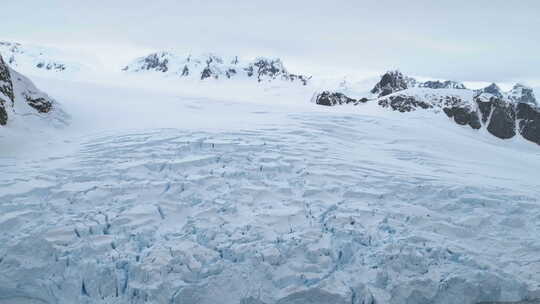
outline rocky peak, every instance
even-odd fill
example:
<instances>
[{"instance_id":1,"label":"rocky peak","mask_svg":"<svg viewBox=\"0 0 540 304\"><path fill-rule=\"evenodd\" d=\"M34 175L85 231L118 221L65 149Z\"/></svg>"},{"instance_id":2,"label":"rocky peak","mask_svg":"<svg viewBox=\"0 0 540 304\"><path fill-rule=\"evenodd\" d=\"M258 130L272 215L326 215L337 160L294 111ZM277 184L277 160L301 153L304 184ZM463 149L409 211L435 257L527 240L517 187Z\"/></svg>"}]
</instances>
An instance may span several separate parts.
<instances>
[{"instance_id":1,"label":"rocky peak","mask_svg":"<svg viewBox=\"0 0 540 304\"><path fill-rule=\"evenodd\" d=\"M518 83L512 88L508 94L509 99L518 103L524 103L533 105L537 105L537 102L532 88L526 86Z\"/></svg>"},{"instance_id":2,"label":"rocky peak","mask_svg":"<svg viewBox=\"0 0 540 304\"><path fill-rule=\"evenodd\" d=\"M140 60L140 63L135 71L144 70L152 70L160 72L167 72L169 69L168 65L170 60L171 55L167 52L161 52L157 53L153 53L148 55ZM127 66L122 69L127 72L131 67Z\"/></svg>"},{"instance_id":3,"label":"rocky peak","mask_svg":"<svg viewBox=\"0 0 540 304\"><path fill-rule=\"evenodd\" d=\"M502 90L500 88L497 84L493 83L488 86L482 89L478 90L479 95L486 93L489 94L493 95L495 97L499 98L503 98Z\"/></svg>"},{"instance_id":4,"label":"rocky peak","mask_svg":"<svg viewBox=\"0 0 540 304\"><path fill-rule=\"evenodd\" d=\"M371 93L376 94L380 97L388 95L398 91L404 90L415 86L416 82L415 78L411 78L404 75L399 71L389 71L384 74L379 82L375 86L371 91Z\"/></svg>"}]
</instances>

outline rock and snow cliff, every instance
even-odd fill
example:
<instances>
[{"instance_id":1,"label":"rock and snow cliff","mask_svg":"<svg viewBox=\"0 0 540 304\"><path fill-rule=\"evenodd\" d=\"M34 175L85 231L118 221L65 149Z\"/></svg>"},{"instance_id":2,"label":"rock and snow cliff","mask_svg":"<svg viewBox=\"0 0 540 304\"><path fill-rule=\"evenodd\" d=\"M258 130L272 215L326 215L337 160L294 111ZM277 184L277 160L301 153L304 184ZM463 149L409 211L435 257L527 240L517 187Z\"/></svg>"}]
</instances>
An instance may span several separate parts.
<instances>
[{"instance_id":1,"label":"rock and snow cliff","mask_svg":"<svg viewBox=\"0 0 540 304\"><path fill-rule=\"evenodd\" d=\"M495 83L479 90L469 90L463 84L452 81L434 81L420 82L397 71L390 71L383 75L380 80L370 92L375 96L370 96L379 106L401 112L409 112L421 109L430 109L437 112L442 111L460 125L468 125L474 129L486 128L489 133L501 139L507 139L519 135L528 140L540 145L540 110L532 89L521 84L516 84L509 92L503 92ZM324 92L315 96L315 102L321 105L358 104L357 100L334 94L328 97L329 92Z\"/></svg>"},{"instance_id":2,"label":"rock and snow cliff","mask_svg":"<svg viewBox=\"0 0 540 304\"><path fill-rule=\"evenodd\" d=\"M67 118L67 116L59 107L56 101L43 92L36 88L34 84L27 78L9 67L0 54L0 126L4 126L17 121L28 121L36 119L43 119L64 123Z\"/></svg>"},{"instance_id":3,"label":"rock and snow cliff","mask_svg":"<svg viewBox=\"0 0 540 304\"><path fill-rule=\"evenodd\" d=\"M141 72L148 71L157 72L182 77L200 79L200 80L209 79L253 78L259 82L277 80L295 82L306 85L311 77L288 72L281 60L277 58L266 58L260 57L248 62L244 62L237 56L229 58L225 58L214 54L206 54L199 56L195 56L189 55L185 57L179 56L173 53L164 51L147 55L136 59L122 70L129 72Z\"/></svg>"}]
</instances>

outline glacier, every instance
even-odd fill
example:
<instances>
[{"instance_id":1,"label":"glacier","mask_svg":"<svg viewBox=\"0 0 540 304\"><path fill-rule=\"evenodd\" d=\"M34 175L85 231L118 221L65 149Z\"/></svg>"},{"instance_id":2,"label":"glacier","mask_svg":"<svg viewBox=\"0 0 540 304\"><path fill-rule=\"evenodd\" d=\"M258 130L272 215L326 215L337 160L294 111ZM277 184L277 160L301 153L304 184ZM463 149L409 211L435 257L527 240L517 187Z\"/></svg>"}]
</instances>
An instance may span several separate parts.
<instances>
[{"instance_id":1,"label":"glacier","mask_svg":"<svg viewBox=\"0 0 540 304\"><path fill-rule=\"evenodd\" d=\"M90 82L33 76L34 84L55 98L71 117L69 127L37 132L31 124L20 130L9 124L1 130L0 180L0 303L192 303L279 304L290 303L412 303L537 303L540 295L540 192L539 187L540 153L538 146L518 136L504 141L483 130L457 125L442 112L424 111L398 113L370 103L325 108L309 102L315 88L287 82L265 82L254 86L252 81L186 81L131 75L120 75Z\"/></svg>"}]
</instances>

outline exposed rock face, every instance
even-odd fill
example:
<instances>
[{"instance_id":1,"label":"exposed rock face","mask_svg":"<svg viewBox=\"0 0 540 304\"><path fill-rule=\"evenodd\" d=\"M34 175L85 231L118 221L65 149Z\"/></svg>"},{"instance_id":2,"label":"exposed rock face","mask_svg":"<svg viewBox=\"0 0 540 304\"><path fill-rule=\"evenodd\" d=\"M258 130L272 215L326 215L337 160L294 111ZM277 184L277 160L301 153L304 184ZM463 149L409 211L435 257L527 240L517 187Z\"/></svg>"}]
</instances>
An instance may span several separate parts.
<instances>
[{"instance_id":1,"label":"exposed rock face","mask_svg":"<svg viewBox=\"0 0 540 304\"><path fill-rule=\"evenodd\" d=\"M342 93L336 92L323 91L322 93L318 94L315 98L315 103L321 105L327 106L331 106L347 104L355 104L367 102L367 99L364 98L359 100L354 99L347 96Z\"/></svg>"},{"instance_id":2,"label":"exposed rock face","mask_svg":"<svg viewBox=\"0 0 540 304\"><path fill-rule=\"evenodd\" d=\"M9 73L9 68L5 63L2 57L0 55L0 125L7 125L8 116L6 108L8 103L13 103L14 97L13 89L10 72Z\"/></svg>"},{"instance_id":3,"label":"exposed rock face","mask_svg":"<svg viewBox=\"0 0 540 304\"><path fill-rule=\"evenodd\" d=\"M40 62L35 66L38 68L43 68L47 70L51 70L62 71L66 70L66 68L65 64L53 63L48 63Z\"/></svg>"},{"instance_id":4,"label":"exposed rock face","mask_svg":"<svg viewBox=\"0 0 540 304\"><path fill-rule=\"evenodd\" d=\"M480 94L485 93L490 94L498 98L503 98L502 90L494 83L493 83L487 87L482 89L477 92Z\"/></svg>"},{"instance_id":5,"label":"exposed rock face","mask_svg":"<svg viewBox=\"0 0 540 304\"><path fill-rule=\"evenodd\" d=\"M168 72L169 54L166 52L162 52L160 53L154 53L142 58L142 61L139 66L139 70L152 70L160 72ZM127 66L122 70L126 71L130 68Z\"/></svg>"},{"instance_id":6,"label":"exposed rock face","mask_svg":"<svg viewBox=\"0 0 540 304\"><path fill-rule=\"evenodd\" d=\"M27 78L12 70L6 64L0 55L0 125L6 125L9 119L10 113L13 113L15 104L21 102L25 103L34 110L36 110L40 113L48 113L53 109L54 101L45 94L37 89Z\"/></svg>"},{"instance_id":7,"label":"exposed rock face","mask_svg":"<svg viewBox=\"0 0 540 304\"><path fill-rule=\"evenodd\" d=\"M446 107L442 109L448 117L453 118L455 122L461 125L468 125L474 129L481 129L481 124L478 115L478 113L467 108L454 106L455 107Z\"/></svg>"},{"instance_id":8,"label":"exposed rock face","mask_svg":"<svg viewBox=\"0 0 540 304\"><path fill-rule=\"evenodd\" d=\"M477 94L474 99L477 104L482 116L482 122L487 125L487 130L493 135L503 139L513 138L518 132L526 139L534 142L540 144L539 134L540 116L540 110L537 106L537 102L532 89L519 84L515 85L510 92L504 94L496 84L491 85L476 92Z\"/></svg>"},{"instance_id":9,"label":"exposed rock face","mask_svg":"<svg viewBox=\"0 0 540 304\"><path fill-rule=\"evenodd\" d=\"M379 97L388 95L398 91L404 90L411 87L414 87L417 81L404 75L398 71L389 71L382 76L381 79L371 91L374 94L378 94Z\"/></svg>"},{"instance_id":10,"label":"exposed rock face","mask_svg":"<svg viewBox=\"0 0 540 304\"><path fill-rule=\"evenodd\" d=\"M12 85L11 76L9 70L9 68L5 63L2 57L0 55L0 93L4 94L4 96L12 100L14 99L13 87Z\"/></svg>"},{"instance_id":11,"label":"exposed rock face","mask_svg":"<svg viewBox=\"0 0 540 304\"><path fill-rule=\"evenodd\" d=\"M414 111L418 108L426 109L434 107L432 105L424 101L418 100L414 97L405 95L393 95L395 96L390 96L386 98L379 99L378 104L383 107L388 108L388 107L395 111L404 112L409 112Z\"/></svg>"},{"instance_id":12,"label":"exposed rock face","mask_svg":"<svg viewBox=\"0 0 540 304\"><path fill-rule=\"evenodd\" d=\"M231 79L240 76L257 79L258 82L280 80L300 83L306 85L311 77L302 75L289 73L280 59L272 59L260 57L250 62L242 63L236 55L233 59L228 59L212 54L207 54L196 57L188 56L184 59L169 52L160 52L136 59L133 63L123 68L124 71L130 71L134 72L145 71L154 71L184 77L197 77L201 80L210 79Z\"/></svg>"},{"instance_id":13,"label":"exposed rock face","mask_svg":"<svg viewBox=\"0 0 540 304\"><path fill-rule=\"evenodd\" d=\"M47 113L51 111L52 107L52 101L43 97L33 97L32 95L28 94L24 94L26 100L28 104L29 105L36 110L41 113Z\"/></svg>"},{"instance_id":14,"label":"exposed rock face","mask_svg":"<svg viewBox=\"0 0 540 304\"><path fill-rule=\"evenodd\" d=\"M505 139L511 138L516 135L515 129L516 123L515 105L497 97L492 97L487 101L483 101L478 98L476 99L482 109L481 111L483 116L482 121L487 122L487 130L492 134L500 138Z\"/></svg>"},{"instance_id":15,"label":"exposed rock face","mask_svg":"<svg viewBox=\"0 0 540 304\"><path fill-rule=\"evenodd\" d=\"M437 81L427 81L418 84L418 87L424 88L439 89L466 89L466 87L461 83L453 81L443 81L445 82Z\"/></svg>"},{"instance_id":16,"label":"exposed rock face","mask_svg":"<svg viewBox=\"0 0 540 304\"><path fill-rule=\"evenodd\" d=\"M4 100L0 100L0 125L5 125L7 124L7 120L8 118L6 109L5 102Z\"/></svg>"},{"instance_id":17,"label":"exposed rock face","mask_svg":"<svg viewBox=\"0 0 540 304\"><path fill-rule=\"evenodd\" d=\"M530 141L534 142L540 145L540 110L533 108L529 103L519 103L517 106L517 118L519 131L522 136L526 139Z\"/></svg>"}]
</instances>

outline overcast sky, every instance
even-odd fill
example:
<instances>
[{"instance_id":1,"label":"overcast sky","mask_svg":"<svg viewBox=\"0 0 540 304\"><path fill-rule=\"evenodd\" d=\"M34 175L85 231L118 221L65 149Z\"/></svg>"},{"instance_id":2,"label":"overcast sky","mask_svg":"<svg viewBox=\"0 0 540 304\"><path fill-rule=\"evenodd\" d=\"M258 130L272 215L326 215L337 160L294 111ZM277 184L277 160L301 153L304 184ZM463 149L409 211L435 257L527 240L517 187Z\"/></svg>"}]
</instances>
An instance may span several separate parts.
<instances>
[{"instance_id":1,"label":"overcast sky","mask_svg":"<svg viewBox=\"0 0 540 304\"><path fill-rule=\"evenodd\" d=\"M84 49L95 52L106 62L127 61L132 57L144 55L147 51L172 48L188 52L214 52L247 56L280 56L290 68L311 73L343 74L381 71L398 68L408 74L437 78L467 81L525 82L534 83L540 79L540 0L514 0L391 1L265 0L198 1L146 0L96 0L92 1L62 0L14 0L3 2L0 14L1 39Z\"/></svg>"}]
</instances>

